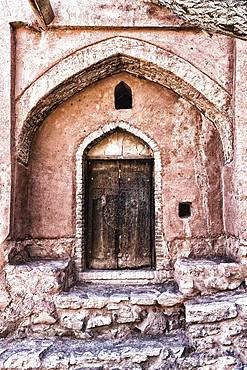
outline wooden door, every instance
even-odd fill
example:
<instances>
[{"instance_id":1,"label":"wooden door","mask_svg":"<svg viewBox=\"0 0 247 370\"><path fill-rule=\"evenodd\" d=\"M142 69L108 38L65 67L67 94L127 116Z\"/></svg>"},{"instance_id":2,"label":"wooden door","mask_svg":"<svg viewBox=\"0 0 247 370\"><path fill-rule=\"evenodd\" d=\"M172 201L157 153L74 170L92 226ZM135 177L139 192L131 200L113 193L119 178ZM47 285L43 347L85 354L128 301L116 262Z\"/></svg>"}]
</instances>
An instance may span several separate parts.
<instances>
[{"instance_id":1,"label":"wooden door","mask_svg":"<svg viewBox=\"0 0 247 370\"><path fill-rule=\"evenodd\" d=\"M151 160L93 160L88 162L88 256L88 267L95 269L120 269L148 267L152 266L152 168L153 164Z\"/></svg>"}]
</instances>

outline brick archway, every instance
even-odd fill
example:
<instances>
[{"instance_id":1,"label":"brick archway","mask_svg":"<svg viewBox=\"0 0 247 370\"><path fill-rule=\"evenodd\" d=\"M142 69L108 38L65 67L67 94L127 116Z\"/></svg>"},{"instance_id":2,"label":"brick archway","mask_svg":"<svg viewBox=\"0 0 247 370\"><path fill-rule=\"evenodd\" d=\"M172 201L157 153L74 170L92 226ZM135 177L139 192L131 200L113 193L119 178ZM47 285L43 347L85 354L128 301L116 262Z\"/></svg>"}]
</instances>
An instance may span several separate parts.
<instances>
[{"instance_id":1,"label":"brick archway","mask_svg":"<svg viewBox=\"0 0 247 370\"><path fill-rule=\"evenodd\" d=\"M161 156L159 148L152 138L148 137L145 133L134 127L127 122L121 121L117 121L109 124L94 132L87 136L79 146L76 153L76 235L75 258L75 263L78 271L81 271L85 267L84 263L85 259L85 240L84 236L85 226L85 220L83 210L85 207L85 201L84 170L85 158L84 154L88 147L95 144L99 140L103 139L107 135L117 129L122 129L130 133L144 141L151 149L153 153L154 163L154 192L155 214L155 232L154 245L156 257L156 269L162 269L165 264L169 265L169 259L167 247L162 226L162 187L161 164Z\"/></svg>"},{"instance_id":2,"label":"brick archway","mask_svg":"<svg viewBox=\"0 0 247 370\"><path fill-rule=\"evenodd\" d=\"M18 134L18 161L25 165L28 163L31 145L34 135L44 120L58 105L86 87L99 80L111 75L124 71L136 76L155 82L172 90L195 106L214 124L220 135L224 153L225 163L231 161L233 148L232 140L232 124L229 112L230 95L217 83L187 61L164 49L144 41L126 37L114 37L78 50L58 63L48 70L28 87L18 101L16 110L18 123L21 128Z\"/></svg>"}]
</instances>

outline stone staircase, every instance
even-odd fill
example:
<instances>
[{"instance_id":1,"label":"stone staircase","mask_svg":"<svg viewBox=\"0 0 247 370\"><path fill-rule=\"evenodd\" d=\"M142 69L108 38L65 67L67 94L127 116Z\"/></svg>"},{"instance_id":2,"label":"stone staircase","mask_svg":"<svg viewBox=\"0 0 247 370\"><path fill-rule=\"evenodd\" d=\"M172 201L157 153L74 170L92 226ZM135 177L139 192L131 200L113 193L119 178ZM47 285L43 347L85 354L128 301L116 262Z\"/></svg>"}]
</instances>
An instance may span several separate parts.
<instances>
[{"instance_id":1,"label":"stone staircase","mask_svg":"<svg viewBox=\"0 0 247 370\"><path fill-rule=\"evenodd\" d=\"M173 283L135 285L127 284L118 284L80 283L74 285L75 279L73 267L70 261L34 261L25 264L8 266L6 270L6 278L9 288L9 292L12 299L4 310L12 320L12 328L8 327L10 338L0 340L0 369L37 369L41 370L52 369L105 369L161 369L162 363L171 364L173 369L177 361L182 361L185 352L187 352L188 342L184 333L185 320L182 294L178 290L177 285Z\"/></svg>"},{"instance_id":2,"label":"stone staircase","mask_svg":"<svg viewBox=\"0 0 247 370\"><path fill-rule=\"evenodd\" d=\"M134 335L140 334L142 336L157 336L170 333L175 330L184 328L185 321L182 294L178 292L176 284L172 283L159 285L155 284L143 285L108 285L81 284L72 288L69 292L63 292L55 297L55 303L57 315L59 324L58 335L68 335L73 337L86 339L93 338L113 339L118 338L126 339Z\"/></svg>"},{"instance_id":3,"label":"stone staircase","mask_svg":"<svg viewBox=\"0 0 247 370\"><path fill-rule=\"evenodd\" d=\"M245 370L244 364L247 357L246 319L247 315L247 293L245 287L240 287L236 290L213 294L209 296L199 297L198 289L206 289L204 277L209 266L210 285L214 291L219 283L220 274L213 278L222 265L206 261L190 265L188 260L181 261L176 271L181 270L179 284L181 293L176 282L137 284L111 282L95 283L75 283L75 273L72 261L46 261L31 261L21 265L8 265L5 270L8 291L4 292L3 307L0 303L0 331L5 338L0 339L0 370L21 369L52 370L162 370L166 369ZM226 280L230 277L227 269L231 268L240 282L235 265L223 265L222 274ZM188 287L192 294L187 296ZM190 284L186 285L186 275ZM197 297L193 294L196 287Z\"/></svg>"},{"instance_id":4,"label":"stone staircase","mask_svg":"<svg viewBox=\"0 0 247 370\"><path fill-rule=\"evenodd\" d=\"M161 364L165 362L168 369L176 369L177 364L183 360L182 356L186 348L186 342L182 333L178 335L174 336L161 336L156 339L144 338L132 338L126 341L112 340L105 341L99 340L84 341L71 339L48 339L43 340L37 339L29 339L13 341L0 341L0 369L32 369L41 370L45 369L70 370L118 370L161 369Z\"/></svg>"}]
</instances>

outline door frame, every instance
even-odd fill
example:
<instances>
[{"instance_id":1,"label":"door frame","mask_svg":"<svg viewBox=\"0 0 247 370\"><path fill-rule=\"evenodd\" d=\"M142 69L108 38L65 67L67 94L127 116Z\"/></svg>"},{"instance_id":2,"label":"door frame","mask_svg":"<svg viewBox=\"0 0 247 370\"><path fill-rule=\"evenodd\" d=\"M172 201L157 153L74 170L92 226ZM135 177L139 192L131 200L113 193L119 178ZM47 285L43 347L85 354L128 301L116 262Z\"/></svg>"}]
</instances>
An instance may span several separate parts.
<instances>
[{"instance_id":1,"label":"door frame","mask_svg":"<svg viewBox=\"0 0 247 370\"><path fill-rule=\"evenodd\" d=\"M137 128L128 122L120 120L116 120L109 123L92 132L87 137L86 135L78 145L75 155L75 164L76 166L74 184L75 182L75 245L74 262L76 270L79 275L79 279L83 279L87 275L90 281L96 279L95 272L85 275L83 272L86 268L85 263L85 250L86 246L85 239L85 220L86 216L85 209L86 200L85 193L85 187L86 181L85 177L86 171L86 159L87 153L91 147L108 135L120 128L143 140L153 150L154 166L154 175L153 179L154 195L154 206L155 214L154 221L155 225L154 229L155 231L154 240L155 260L156 272L148 273L148 280L155 281L152 277L157 275L157 280L161 279L160 274L168 276L170 268L170 260L168 247L168 243L164 236L163 223L162 180L162 174L161 153L158 145L153 139ZM135 273L134 270L128 270L129 272L125 274L123 272L124 280L128 280L127 276L143 276L140 272ZM100 276L99 280L104 279L104 276L111 280L110 275L114 279L114 273L106 272L96 275Z\"/></svg>"}]
</instances>

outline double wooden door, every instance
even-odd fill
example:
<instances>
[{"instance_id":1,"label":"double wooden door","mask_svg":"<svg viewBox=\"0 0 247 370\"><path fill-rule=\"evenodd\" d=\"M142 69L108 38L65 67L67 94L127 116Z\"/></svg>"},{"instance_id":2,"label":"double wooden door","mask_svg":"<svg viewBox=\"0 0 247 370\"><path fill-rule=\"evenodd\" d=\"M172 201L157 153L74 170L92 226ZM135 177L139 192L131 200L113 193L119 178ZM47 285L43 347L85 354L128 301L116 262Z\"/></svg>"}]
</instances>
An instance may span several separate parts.
<instances>
[{"instance_id":1,"label":"double wooden door","mask_svg":"<svg viewBox=\"0 0 247 370\"><path fill-rule=\"evenodd\" d=\"M88 268L97 269L125 269L130 268L135 269L153 266L152 230L153 226L152 176L153 160L135 160L88 160L87 181L88 186L87 193L88 204L87 211L87 243L88 247L87 254L87 264Z\"/></svg>"}]
</instances>

